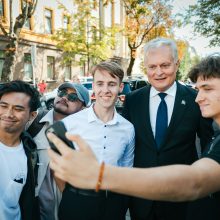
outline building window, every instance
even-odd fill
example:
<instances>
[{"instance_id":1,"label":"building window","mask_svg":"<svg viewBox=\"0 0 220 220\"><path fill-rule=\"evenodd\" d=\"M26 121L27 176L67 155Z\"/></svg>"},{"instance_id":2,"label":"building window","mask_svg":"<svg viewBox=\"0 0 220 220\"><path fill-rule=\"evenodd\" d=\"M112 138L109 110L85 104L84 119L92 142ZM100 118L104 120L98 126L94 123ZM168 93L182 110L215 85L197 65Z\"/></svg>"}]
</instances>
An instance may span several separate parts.
<instances>
[{"instance_id":1,"label":"building window","mask_svg":"<svg viewBox=\"0 0 220 220\"><path fill-rule=\"evenodd\" d=\"M23 80L26 81L32 81L33 79L33 69L31 59L31 54L29 53L25 53L24 56L24 75Z\"/></svg>"},{"instance_id":2,"label":"building window","mask_svg":"<svg viewBox=\"0 0 220 220\"><path fill-rule=\"evenodd\" d=\"M4 0L0 0L0 16L3 17L5 16L4 5Z\"/></svg>"},{"instance_id":3,"label":"building window","mask_svg":"<svg viewBox=\"0 0 220 220\"><path fill-rule=\"evenodd\" d=\"M64 72L65 76L65 81L67 81L71 80L71 65L66 65L65 68Z\"/></svg>"},{"instance_id":4,"label":"building window","mask_svg":"<svg viewBox=\"0 0 220 220\"><path fill-rule=\"evenodd\" d=\"M68 30L69 28L70 22L70 18L68 16L64 15L63 18L63 28L64 30Z\"/></svg>"},{"instance_id":5,"label":"building window","mask_svg":"<svg viewBox=\"0 0 220 220\"><path fill-rule=\"evenodd\" d=\"M45 33L48 34L52 34L53 30L52 32L52 11L48 9L45 9Z\"/></svg>"},{"instance_id":6,"label":"building window","mask_svg":"<svg viewBox=\"0 0 220 220\"><path fill-rule=\"evenodd\" d=\"M0 53L0 78L1 80L3 66L4 65L5 57L5 52L1 50Z\"/></svg>"},{"instance_id":7,"label":"building window","mask_svg":"<svg viewBox=\"0 0 220 220\"><path fill-rule=\"evenodd\" d=\"M31 18L27 18L27 20L25 22L23 27L29 30L31 30ZM24 1L21 3L20 2L21 8L21 12L25 9L26 5L28 2ZM23 4L23 9L22 7Z\"/></svg>"},{"instance_id":8,"label":"building window","mask_svg":"<svg viewBox=\"0 0 220 220\"><path fill-rule=\"evenodd\" d=\"M55 78L55 61L54 57L50 56L47 56L47 79L50 80L54 80Z\"/></svg>"}]
</instances>

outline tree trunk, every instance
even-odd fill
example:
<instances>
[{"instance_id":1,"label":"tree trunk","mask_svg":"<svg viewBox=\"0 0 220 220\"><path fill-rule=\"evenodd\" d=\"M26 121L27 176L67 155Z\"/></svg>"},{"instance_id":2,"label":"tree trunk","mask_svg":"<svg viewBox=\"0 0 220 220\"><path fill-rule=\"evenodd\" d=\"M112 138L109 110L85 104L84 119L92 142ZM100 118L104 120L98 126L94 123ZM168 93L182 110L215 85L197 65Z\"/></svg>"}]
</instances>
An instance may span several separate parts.
<instances>
[{"instance_id":1,"label":"tree trunk","mask_svg":"<svg viewBox=\"0 0 220 220\"><path fill-rule=\"evenodd\" d=\"M16 57L17 45L17 39L15 38L11 38L10 42L7 44L6 49L5 56L5 60L2 71L1 81L3 82L7 82L12 80L13 79L13 75L15 64Z\"/></svg>"},{"instance_id":2,"label":"tree trunk","mask_svg":"<svg viewBox=\"0 0 220 220\"><path fill-rule=\"evenodd\" d=\"M130 61L129 65L127 69L127 76L131 76L132 70L135 62L136 56L136 49L130 48L131 49L130 56Z\"/></svg>"}]
</instances>

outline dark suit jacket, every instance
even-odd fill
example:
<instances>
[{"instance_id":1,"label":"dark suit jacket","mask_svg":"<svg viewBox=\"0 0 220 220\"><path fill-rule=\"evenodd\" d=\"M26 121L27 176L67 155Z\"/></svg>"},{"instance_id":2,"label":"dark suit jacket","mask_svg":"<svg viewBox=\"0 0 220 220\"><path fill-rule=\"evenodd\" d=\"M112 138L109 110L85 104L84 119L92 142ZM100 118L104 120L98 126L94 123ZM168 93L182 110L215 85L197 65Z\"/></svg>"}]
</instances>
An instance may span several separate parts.
<instances>
[{"instance_id":1,"label":"dark suit jacket","mask_svg":"<svg viewBox=\"0 0 220 220\"><path fill-rule=\"evenodd\" d=\"M136 138L134 166L143 168L174 164L190 164L198 159L195 143L196 137L196 133L200 138L202 150L204 149L210 140L213 133L211 126L212 120L208 120L201 117L201 113L199 107L195 102L196 94L197 94L195 90L182 85L177 82L177 91L172 115L169 126L167 130L166 136L159 150L157 148L150 123L149 102L150 86L146 86L127 95L125 101L123 115L126 118L134 125ZM165 219L170 220L184 219L184 215L186 207L186 203L154 202L154 210L157 216L161 216ZM146 219L149 213L152 212L152 201L134 198L132 198L131 214L135 216L135 220L142 219Z\"/></svg>"}]
</instances>

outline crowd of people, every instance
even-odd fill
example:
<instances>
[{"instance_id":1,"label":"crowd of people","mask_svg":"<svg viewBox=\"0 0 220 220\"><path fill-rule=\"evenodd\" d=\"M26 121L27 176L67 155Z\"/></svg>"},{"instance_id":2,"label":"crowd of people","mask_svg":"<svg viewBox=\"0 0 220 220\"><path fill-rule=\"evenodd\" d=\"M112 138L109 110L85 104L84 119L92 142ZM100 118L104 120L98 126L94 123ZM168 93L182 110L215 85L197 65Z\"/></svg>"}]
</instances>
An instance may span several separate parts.
<instances>
[{"instance_id":1,"label":"crowd of people","mask_svg":"<svg viewBox=\"0 0 220 220\"><path fill-rule=\"evenodd\" d=\"M181 84L176 79L176 75L179 65L177 46L173 40L165 38L157 38L150 41L145 45L144 56L144 63L149 81L149 85L130 93L126 97L122 115L118 114L115 108L118 93L122 91L124 73L122 68L119 64L109 61L102 62L93 67L93 88L96 98L96 102L89 106L90 100L88 91L81 83L66 82L60 85L54 103L54 108L49 111L40 111L39 90L22 81L12 81L1 86L0 91L0 159L2 163L0 170L1 175L0 182L0 220L9 220L124 220L128 209L132 220L220 220L220 197L218 193L220 186L220 54L213 54L203 59L189 71L189 77L196 86L196 90ZM74 143L75 149L69 147L53 134L49 132L48 137L56 146L60 154L50 149L48 141L45 135L45 130L55 122L62 120L67 130L66 137ZM197 155L199 151L203 152L201 158Z\"/></svg>"}]
</instances>

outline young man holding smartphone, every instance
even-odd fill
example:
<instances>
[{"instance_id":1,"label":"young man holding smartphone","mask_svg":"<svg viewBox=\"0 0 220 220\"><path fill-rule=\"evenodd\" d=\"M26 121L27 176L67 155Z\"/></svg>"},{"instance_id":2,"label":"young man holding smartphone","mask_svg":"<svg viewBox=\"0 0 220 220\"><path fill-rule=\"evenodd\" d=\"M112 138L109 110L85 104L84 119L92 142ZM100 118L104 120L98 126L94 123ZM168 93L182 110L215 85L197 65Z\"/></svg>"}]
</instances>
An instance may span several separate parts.
<instances>
[{"instance_id":1,"label":"young man holding smartphone","mask_svg":"<svg viewBox=\"0 0 220 220\"><path fill-rule=\"evenodd\" d=\"M93 90L97 101L87 109L67 117L63 120L68 132L81 135L92 147L92 149L97 158L100 163L104 161L105 163L117 166L128 167L133 167L134 149L134 130L133 125L117 113L115 109L115 103L118 97L118 93L122 91L123 87L122 81L124 73L121 67L117 64L113 62L102 62L94 67L93 72ZM96 192L92 190L81 190L66 184L59 209L59 218L67 220L75 219L86 220L124 220L126 212L126 204L127 200L125 196L121 196L120 194L112 193L107 190ZM77 151L78 147L79 146L75 145Z\"/></svg>"},{"instance_id":2,"label":"young man holding smartphone","mask_svg":"<svg viewBox=\"0 0 220 220\"><path fill-rule=\"evenodd\" d=\"M51 135L51 139L57 146L62 156L59 156L50 150L51 162L51 168L55 171L55 175L73 185L84 188L95 189L96 185L101 182L99 185L101 189L108 189L115 192L136 196L142 198L164 201L177 201L175 202L195 200L211 194L212 198L217 202L220 208L220 199L219 194L214 193L220 190L220 132L218 131L213 139L211 144L207 150L203 153L202 158L190 165L171 165L152 168L122 168L106 165L102 174L101 181L98 182L98 177L100 173L100 166L91 150L85 142L78 136L68 135L69 139L76 142L80 146L80 151L76 152L68 148L55 137ZM198 94L196 100L200 107L203 117L208 118L213 118L216 123L220 126L220 55L216 54L208 57L203 60L191 70L190 75L191 80L196 83L196 87L198 90ZM206 206L204 212L209 212ZM214 219L210 217L206 219Z\"/></svg>"}]
</instances>

